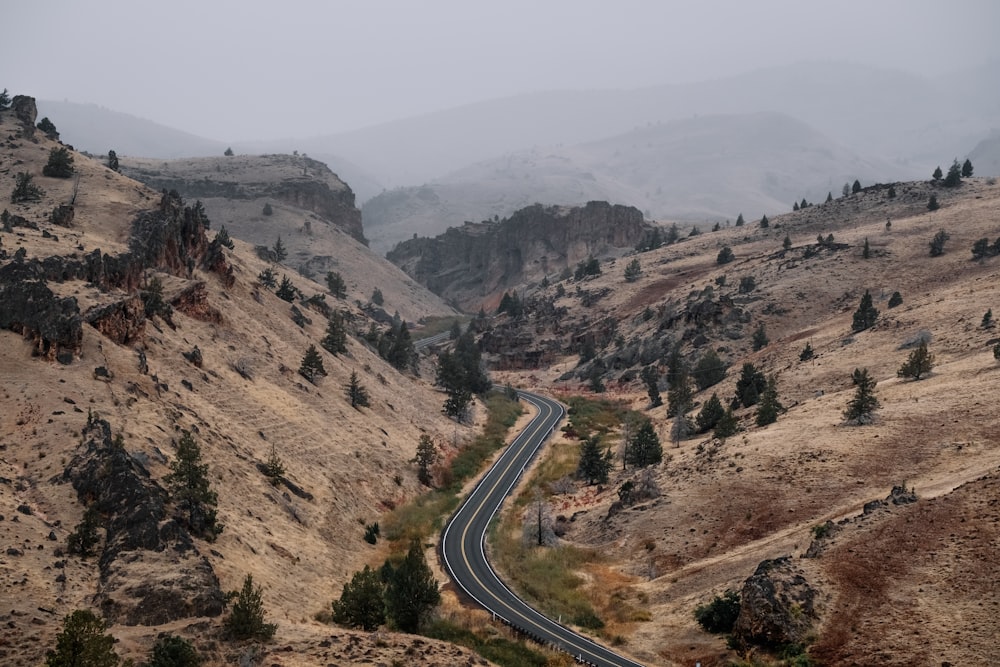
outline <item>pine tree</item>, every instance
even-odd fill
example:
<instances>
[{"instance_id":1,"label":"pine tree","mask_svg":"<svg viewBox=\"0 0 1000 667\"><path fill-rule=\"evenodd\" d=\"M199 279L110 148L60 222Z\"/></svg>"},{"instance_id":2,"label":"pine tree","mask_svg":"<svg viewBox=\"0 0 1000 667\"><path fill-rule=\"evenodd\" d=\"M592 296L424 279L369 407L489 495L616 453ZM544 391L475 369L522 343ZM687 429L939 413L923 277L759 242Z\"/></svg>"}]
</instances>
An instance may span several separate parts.
<instances>
[{"instance_id":1,"label":"pine tree","mask_svg":"<svg viewBox=\"0 0 1000 667\"><path fill-rule=\"evenodd\" d=\"M63 628L56 637L56 649L46 652L46 667L117 667L121 662L114 649L115 638L105 633L107 626L105 622L88 609L74 611L64 618Z\"/></svg>"},{"instance_id":2,"label":"pine tree","mask_svg":"<svg viewBox=\"0 0 1000 667\"><path fill-rule=\"evenodd\" d=\"M276 263L282 263L287 257L287 251L279 235L272 248L272 250Z\"/></svg>"},{"instance_id":3,"label":"pine tree","mask_svg":"<svg viewBox=\"0 0 1000 667\"><path fill-rule=\"evenodd\" d=\"M657 407L663 404L659 389L659 374L653 366L645 366L640 372L640 377L646 386L647 392L651 403L651 407Z\"/></svg>"},{"instance_id":4,"label":"pine tree","mask_svg":"<svg viewBox=\"0 0 1000 667\"><path fill-rule=\"evenodd\" d=\"M259 273L258 280L262 286L268 289L274 289L277 284L276 275L270 267L267 267Z\"/></svg>"},{"instance_id":5,"label":"pine tree","mask_svg":"<svg viewBox=\"0 0 1000 667\"><path fill-rule=\"evenodd\" d=\"M51 177L62 178L70 178L75 171L73 166L74 158L65 147L53 147L50 151L47 163L42 170L43 175Z\"/></svg>"},{"instance_id":6,"label":"pine tree","mask_svg":"<svg viewBox=\"0 0 1000 667\"><path fill-rule=\"evenodd\" d=\"M439 454L436 446L429 435L423 434L419 437L415 458L411 461L417 464L418 468L418 481L426 486L432 486L431 468L438 459Z\"/></svg>"},{"instance_id":7,"label":"pine tree","mask_svg":"<svg viewBox=\"0 0 1000 667\"><path fill-rule=\"evenodd\" d=\"M992 328L994 323L992 310L991 308L986 311L983 317L981 323L981 327L985 329Z\"/></svg>"},{"instance_id":8,"label":"pine tree","mask_svg":"<svg viewBox=\"0 0 1000 667\"><path fill-rule=\"evenodd\" d=\"M696 422L699 432L706 432L715 428L726 412L717 394L714 392L710 399L704 403L701 410L696 417Z\"/></svg>"},{"instance_id":9,"label":"pine tree","mask_svg":"<svg viewBox=\"0 0 1000 667\"><path fill-rule=\"evenodd\" d=\"M769 228L769 221L766 215L763 215L760 221L759 225L761 229L764 229Z\"/></svg>"},{"instance_id":10,"label":"pine tree","mask_svg":"<svg viewBox=\"0 0 1000 667\"><path fill-rule=\"evenodd\" d=\"M851 194L851 188L849 184L845 183L842 189L842 197L846 197L845 198Z\"/></svg>"},{"instance_id":11,"label":"pine tree","mask_svg":"<svg viewBox=\"0 0 1000 667\"><path fill-rule=\"evenodd\" d=\"M43 117L42 120L37 123L36 127L44 133L45 133L47 137L54 140L58 140L59 134L53 122L47 117Z\"/></svg>"},{"instance_id":12,"label":"pine tree","mask_svg":"<svg viewBox=\"0 0 1000 667\"><path fill-rule=\"evenodd\" d=\"M226 633L232 638L238 640L254 639L268 642L275 635L276 625L271 623L266 623L262 597L262 588L253 586L252 574L247 574L242 587L240 591L232 591L227 594L227 600L235 599L231 613L224 623Z\"/></svg>"},{"instance_id":13,"label":"pine tree","mask_svg":"<svg viewBox=\"0 0 1000 667\"><path fill-rule=\"evenodd\" d=\"M264 466L264 471L272 486L278 486L281 482L282 478L285 473L285 469L282 461L278 455L274 444L272 443L270 454L268 460Z\"/></svg>"},{"instance_id":14,"label":"pine tree","mask_svg":"<svg viewBox=\"0 0 1000 667\"><path fill-rule=\"evenodd\" d=\"M312 343L307 349L302 359L298 373L314 385L318 377L328 375L324 367L322 357L316 348Z\"/></svg>"},{"instance_id":15,"label":"pine tree","mask_svg":"<svg viewBox=\"0 0 1000 667\"><path fill-rule=\"evenodd\" d=\"M768 345L770 341L766 333L765 323L760 322L754 332L751 339L752 345L752 349L755 351L759 351Z\"/></svg>"},{"instance_id":16,"label":"pine tree","mask_svg":"<svg viewBox=\"0 0 1000 667\"><path fill-rule=\"evenodd\" d=\"M577 475L586 481L588 485L607 483L612 464L612 455L610 449L601 450L600 437L597 433L581 441L581 449Z\"/></svg>"},{"instance_id":17,"label":"pine tree","mask_svg":"<svg viewBox=\"0 0 1000 667\"><path fill-rule=\"evenodd\" d=\"M829 203L833 201L832 192L833 191L829 191L828 193L828 197L826 198L825 203Z\"/></svg>"},{"instance_id":18,"label":"pine tree","mask_svg":"<svg viewBox=\"0 0 1000 667\"><path fill-rule=\"evenodd\" d=\"M638 259L633 259L625 268L624 275L625 281L631 283L637 281L641 274L641 266Z\"/></svg>"},{"instance_id":19,"label":"pine tree","mask_svg":"<svg viewBox=\"0 0 1000 667\"><path fill-rule=\"evenodd\" d=\"M662 462L662 447L651 421L643 420L642 424L626 444L625 457L625 463L630 464L634 467L643 467Z\"/></svg>"},{"instance_id":20,"label":"pine tree","mask_svg":"<svg viewBox=\"0 0 1000 667\"><path fill-rule=\"evenodd\" d=\"M963 164L961 170L961 176L965 178L973 177L973 166L970 160L966 159Z\"/></svg>"},{"instance_id":21,"label":"pine tree","mask_svg":"<svg viewBox=\"0 0 1000 667\"><path fill-rule=\"evenodd\" d=\"M668 390L668 413L672 415L688 412L691 408L693 401L693 392L691 386L689 377L686 371L682 371L672 382Z\"/></svg>"},{"instance_id":22,"label":"pine tree","mask_svg":"<svg viewBox=\"0 0 1000 667\"><path fill-rule=\"evenodd\" d=\"M11 99L8 93L8 89L4 88L2 92L0 92L0 111L6 110L10 107L11 103Z\"/></svg>"},{"instance_id":23,"label":"pine tree","mask_svg":"<svg viewBox=\"0 0 1000 667\"><path fill-rule=\"evenodd\" d=\"M937 181L941 179L943 175L943 173L940 166L937 166L932 175L933 181Z\"/></svg>"},{"instance_id":24,"label":"pine tree","mask_svg":"<svg viewBox=\"0 0 1000 667\"><path fill-rule=\"evenodd\" d=\"M113 171L118 172L120 168L119 160L115 150L109 150L107 160L106 166Z\"/></svg>"},{"instance_id":25,"label":"pine tree","mask_svg":"<svg viewBox=\"0 0 1000 667\"><path fill-rule=\"evenodd\" d=\"M223 224L216 234L213 242L219 246L223 246L231 250L234 250L234 243L230 237L226 228Z\"/></svg>"},{"instance_id":26,"label":"pine tree","mask_svg":"<svg viewBox=\"0 0 1000 667\"><path fill-rule=\"evenodd\" d=\"M218 495L211 489L208 474L208 465L202 463L201 451L190 432L182 429L182 434L177 446L176 458L170 464L171 472L164 479L170 491L172 499L183 514L182 519L191 533L212 541L222 532L223 526L217 523L216 509Z\"/></svg>"},{"instance_id":27,"label":"pine tree","mask_svg":"<svg viewBox=\"0 0 1000 667\"><path fill-rule=\"evenodd\" d=\"M353 408L365 407L369 407L369 396L365 387L361 384L356 371L352 371L349 382L345 387L346 395L348 400Z\"/></svg>"},{"instance_id":28,"label":"pine tree","mask_svg":"<svg viewBox=\"0 0 1000 667\"><path fill-rule=\"evenodd\" d=\"M797 211L796 212L800 210L800 207L798 202L794 202L793 205L793 211Z\"/></svg>"},{"instance_id":29,"label":"pine tree","mask_svg":"<svg viewBox=\"0 0 1000 667\"><path fill-rule=\"evenodd\" d=\"M931 194L928 201L927 208L928 210L933 211L938 210L940 207L936 194Z\"/></svg>"},{"instance_id":30,"label":"pine tree","mask_svg":"<svg viewBox=\"0 0 1000 667\"><path fill-rule=\"evenodd\" d=\"M447 396L442 411L448 417L460 423L465 421L468 415L469 407L472 401L473 396L471 391L463 387L460 387L447 390Z\"/></svg>"},{"instance_id":31,"label":"pine tree","mask_svg":"<svg viewBox=\"0 0 1000 667\"><path fill-rule=\"evenodd\" d=\"M931 371L934 365L935 357L927 348L927 342L922 340L916 349L912 350L907 359L897 372L897 376L903 378L909 378L916 381Z\"/></svg>"},{"instance_id":32,"label":"pine tree","mask_svg":"<svg viewBox=\"0 0 1000 667\"><path fill-rule=\"evenodd\" d=\"M866 369L856 369L852 375L852 380L856 386L855 393L843 414L848 423L863 424L871 423L874 411L879 407L879 402L874 392L876 381L870 377Z\"/></svg>"},{"instance_id":33,"label":"pine tree","mask_svg":"<svg viewBox=\"0 0 1000 667\"><path fill-rule=\"evenodd\" d=\"M366 631L374 631L385 622L385 585L378 571L365 565L363 570L354 573L350 582L344 584L340 598L332 603L333 621L346 627L360 628Z\"/></svg>"},{"instance_id":34,"label":"pine tree","mask_svg":"<svg viewBox=\"0 0 1000 667\"><path fill-rule=\"evenodd\" d=\"M406 324L405 322L400 322L399 326L394 326L391 331L391 343L385 356L386 360L398 370L404 371L411 367L416 355L415 349Z\"/></svg>"},{"instance_id":35,"label":"pine tree","mask_svg":"<svg viewBox=\"0 0 1000 667\"><path fill-rule=\"evenodd\" d=\"M732 250L729 246L724 246L719 252L716 259L717 264L725 264L731 262L736 258Z\"/></svg>"},{"instance_id":36,"label":"pine tree","mask_svg":"<svg viewBox=\"0 0 1000 667\"><path fill-rule=\"evenodd\" d=\"M766 378L760 370L751 362L745 362L742 367L740 376L737 381L735 391L735 403L744 407L749 407L757 403L761 393L765 390L767 383Z\"/></svg>"},{"instance_id":37,"label":"pine tree","mask_svg":"<svg viewBox=\"0 0 1000 667\"><path fill-rule=\"evenodd\" d=\"M437 582L427 564L419 541L413 540L404 559L392 572L387 585L385 597L387 616L397 630L411 633L417 631L422 621L427 615L441 600Z\"/></svg>"},{"instance_id":38,"label":"pine tree","mask_svg":"<svg viewBox=\"0 0 1000 667\"><path fill-rule=\"evenodd\" d=\"M345 299L347 295L346 290L346 284L343 278L339 272L329 271L326 276L326 282L328 286L329 293L337 299Z\"/></svg>"},{"instance_id":39,"label":"pine tree","mask_svg":"<svg viewBox=\"0 0 1000 667\"><path fill-rule=\"evenodd\" d=\"M321 346L333 355L344 354L347 352L347 336L342 313L338 311L334 311L329 319L325 337L321 341Z\"/></svg>"},{"instance_id":40,"label":"pine tree","mask_svg":"<svg viewBox=\"0 0 1000 667\"><path fill-rule=\"evenodd\" d=\"M955 158L943 182L944 187L957 187L961 182L961 167Z\"/></svg>"},{"instance_id":41,"label":"pine tree","mask_svg":"<svg viewBox=\"0 0 1000 667\"><path fill-rule=\"evenodd\" d=\"M740 213L735 223L735 227L740 227L744 225L745 221L742 213Z\"/></svg>"},{"instance_id":42,"label":"pine tree","mask_svg":"<svg viewBox=\"0 0 1000 667\"><path fill-rule=\"evenodd\" d=\"M281 283L276 292L276 296L287 302L293 302L298 291L292 282L285 273L283 275Z\"/></svg>"},{"instance_id":43,"label":"pine tree","mask_svg":"<svg viewBox=\"0 0 1000 667\"><path fill-rule=\"evenodd\" d=\"M865 237L862 255L863 259L869 259L871 255L869 241L867 237Z\"/></svg>"},{"instance_id":44,"label":"pine tree","mask_svg":"<svg viewBox=\"0 0 1000 667\"><path fill-rule=\"evenodd\" d=\"M874 306L869 290L866 291L862 298L858 308L853 315L852 330L857 333L872 327L876 322L879 312Z\"/></svg>"},{"instance_id":45,"label":"pine tree","mask_svg":"<svg viewBox=\"0 0 1000 667\"><path fill-rule=\"evenodd\" d=\"M899 291L894 291L890 297L887 304L888 308L895 308L903 303L903 299Z\"/></svg>"},{"instance_id":46,"label":"pine tree","mask_svg":"<svg viewBox=\"0 0 1000 667\"><path fill-rule=\"evenodd\" d=\"M726 411L716 425L713 434L715 438L724 439L736 434L739 429L739 423L735 416L731 407L727 407Z\"/></svg>"},{"instance_id":47,"label":"pine tree","mask_svg":"<svg viewBox=\"0 0 1000 667\"><path fill-rule=\"evenodd\" d=\"M775 422L780 412L784 409L778 400L775 377L773 375L768 378L765 390L762 392L755 419L758 426L765 426Z\"/></svg>"},{"instance_id":48,"label":"pine tree","mask_svg":"<svg viewBox=\"0 0 1000 667\"><path fill-rule=\"evenodd\" d=\"M699 391L701 391L722 381L725 377L726 371L726 365L714 349L709 348L702 356L695 365L691 374Z\"/></svg>"},{"instance_id":49,"label":"pine tree","mask_svg":"<svg viewBox=\"0 0 1000 667\"><path fill-rule=\"evenodd\" d=\"M374 304L378 306L384 305L384 297L382 291L378 287L374 288L370 301Z\"/></svg>"},{"instance_id":50,"label":"pine tree","mask_svg":"<svg viewBox=\"0 0 1000 667\"><path fill-rule=\"evenodd\" d=\"M813 348L811 347L811 343L807 341L807 343L805 347L802 351L799 356L800 361L805 361L813 359L815 355Z\"/></svg>"},{"instance_id":51,"label":"pine tree","mask_svg":"<svg viewBox=\"0 0 1000 667\"><path fill-rule=\"evenodd\" d=\"M792 242L789 235L787 233L784 238L782 246L785 251L789 250L792 246Z\"/></svg>"},{"instance_id":52,"label":"pine tree","mask_svg":"<svg viewBox=\"0 0 1000 667\"><path fill-rule=\"evenodd\" d=\"M852 186L852 193L857 193L861 191L862 187L859 180L855 180Z\"/></svg>"}]
</instances>

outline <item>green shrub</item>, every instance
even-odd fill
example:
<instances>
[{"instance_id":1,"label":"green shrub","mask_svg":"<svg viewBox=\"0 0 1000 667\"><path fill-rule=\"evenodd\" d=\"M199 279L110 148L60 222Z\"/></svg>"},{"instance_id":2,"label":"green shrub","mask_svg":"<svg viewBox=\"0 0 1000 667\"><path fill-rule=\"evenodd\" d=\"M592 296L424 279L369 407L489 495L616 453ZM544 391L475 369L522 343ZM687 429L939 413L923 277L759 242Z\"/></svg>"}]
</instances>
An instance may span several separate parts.
<instances>
[{"instance_id":1,"label":"green shrub","mask_svg":"<svg viewBox=\"0 0 1000 667\"><path fill-rule=\"evenodd\" d=\"M168 634L158 639L153 647L147 667L197 667L202 664L202 660L192 644L184 638Z\"/></svg>"},{"instance_id":2,"label":"green shrub","mask_svg":"<svg viewBox=\"0 0 1000 667\"><path fill-rule=\"evenodd\" d=\"M738 594L731 590L726 590L722 596L716 595L710 603L698 606L694 613L695 618L699 625L707 631L713 633L726 633L731 632L738 616L740 611L740 602Z\"/></svg>"}]
</instances>

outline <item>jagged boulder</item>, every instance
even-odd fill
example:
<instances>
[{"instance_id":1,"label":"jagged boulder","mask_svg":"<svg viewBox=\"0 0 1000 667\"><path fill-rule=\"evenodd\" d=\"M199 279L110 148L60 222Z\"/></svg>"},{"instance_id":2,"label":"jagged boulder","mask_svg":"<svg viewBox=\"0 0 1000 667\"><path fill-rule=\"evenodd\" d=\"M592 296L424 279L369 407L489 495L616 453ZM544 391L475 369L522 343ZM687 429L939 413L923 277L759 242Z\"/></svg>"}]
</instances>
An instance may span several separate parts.
<instances>
[{"instance_id":1,"label":"jagged boulder","mask_svg":"<svg viewBox=\"0 0 1000 667\"><path fill-rule=\"evenodd\" d=\"M814 605L816 592L807 582L800 569L794 566L789 555L775 559L762 561L754 573L745 581L740 594L740 611L733 628L732 634L735 641L740 647L760 646L768 648L778 648L786 645L802 643L817 617Z\"/></svg>"},{"instance_id":2,"label":"jagged boulder","mask_svg":"<svg viewBox=\"0 0 1000 667\"><path fill-rule=\"evenodd\" d=\"M82 320L77 300L73 297L58 297L38 276L37 268L28 263L16 260L0 267L0 328L15 331L32 340L35 354L68 363L80 352L82 345Z\"/></svg>"},{"instance_id":3,"label":"jagged boulder","mask_svg":"<svg viewBox=\"0 0 1000 667\"><path fill-rule=\"evenodd\" d=\"M35 97L20 95L15 95L11 101L11 108L15 117L22 124L24 135L30 138L34 135L37 116L37 107Z\"/></svg>"},{"instance_id":4,"label":"jagged boulder","mask_svg":"<svg viewBox=\"0 0 1000 667\"><path fill-rule=\"evenodd\" d=\"M106 530L105 545L99 560L100 578L97 600L106 619L128 625L156 625L187 617L220 615L223 609L224 597L211 564L200 552L188 532L167 514L168 493L150 477L148 471L112 437L110 424L103 419L91 418L83 432L83 441L62 475L62 480L71 482L80 500L86 505L95 504Z\"/></svg>"},{"instance_id":5,"label":"jagged boulder","mask_svg":"<svg viewBox=\"0 0 1000 667\"><path fill-rule=\"evenodd\" d=\"M146 320L143 302L137 295L100 306L94 306L84 314L82 319L113 341L120 345L128 345L141 339L145 331L145 324Z\"/></svg>"}]
</instances>

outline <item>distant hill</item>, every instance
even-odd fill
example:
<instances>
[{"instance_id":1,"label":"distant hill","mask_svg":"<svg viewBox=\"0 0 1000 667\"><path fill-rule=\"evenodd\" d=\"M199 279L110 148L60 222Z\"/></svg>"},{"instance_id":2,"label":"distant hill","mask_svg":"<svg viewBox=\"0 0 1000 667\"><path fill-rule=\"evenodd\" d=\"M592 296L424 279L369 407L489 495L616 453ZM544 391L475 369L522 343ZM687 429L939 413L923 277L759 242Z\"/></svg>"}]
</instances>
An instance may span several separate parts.
<instances>
[{"instance_id":1,"label":"distant hill","mask_svg":"<svg viewBox=\"0 0 1000 667\"><path fill-rule=\"evenodd\" d=\"M790 116L771 112L701 117L650 125L607 139L574 146L515 152L462 169L420 187L391 190L365 203L362 210L367 233L376 251L382 251L413 234L432 235L464 222L505 216L535 202L575 205L598 199L636 206L650 218L695 221L734 220L739 213L756 217L787 211L802 197L813 203L824 200L830 191L838 197L845 182L903 179L918 176L913 168L863 156Z\"/></svg>"},{"instance_id":2,"label":"distant hill","mask_svg":"<svg viewBox=\"0 0 1000 667\"><path fill-rule=\"evenodd\" d=\"M974 166L974 173L978 176L1000 176L1000 131L979 142L969 154L969 158Z\"/></svg>"}]
</instances>

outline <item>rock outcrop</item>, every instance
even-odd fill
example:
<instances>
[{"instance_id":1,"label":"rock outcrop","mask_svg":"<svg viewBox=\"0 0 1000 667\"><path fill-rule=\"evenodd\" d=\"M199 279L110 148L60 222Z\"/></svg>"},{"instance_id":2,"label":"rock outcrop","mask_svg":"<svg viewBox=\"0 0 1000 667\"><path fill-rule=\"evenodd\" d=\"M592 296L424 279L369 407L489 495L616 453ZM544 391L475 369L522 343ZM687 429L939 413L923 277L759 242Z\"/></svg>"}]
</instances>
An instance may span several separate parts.
<instances>
[{"instance_id":1,"label":"rock outcrop","mask_svg":"<svg viewBox=\"0 0 1000 667\"><path fill-rule=\"evenodd\" d=\"M541 280L544 276L555 274L588 258L612 255L636 246L650 228L643 220L642 213L636 208L593 201L582 207L546 207L539 204L517 211L508 219L498 222L469 223L459 228L452 228L434 238L417 238L398 244L386 257L434 292L466 309L478 309L483 303L496 301L504 290L514 285Z\"/></svg>"},{"instance_id":2,"label":"rock outcrop","mask_svg":"<svg viewBox=\"0 0 1000 667\"><path fill-rule=\"evenodd\" d=\"M100 579L97 599L105 619L130 625L156 625L187 617L217 616L223 611L224 597L211 564L199 551L188 532L167 514L167 493L150 476L147 470L127 452L122 444L113 440L109 423L101 419L89 419L79 449L64 471L63 480L71 482L82 504L96 506L106 532L106 540L99 559Z\"/></svg>"},{"instance_id":3,"label":"rock outcrop","mask_svg":"<svg viewBox=\"0 0 1000 667\"><path fill-rule=\"evenodd\" d=\"M740 594L740 611L733 628L733 637L737 644L744 647L759 646L772 649L802 643L817 617L814 604L816 592L807 582L799 569L792 564L790 557L786 556L777 559L761 561L754 573L745 581Z\"/></svg>"}]
</instances>

